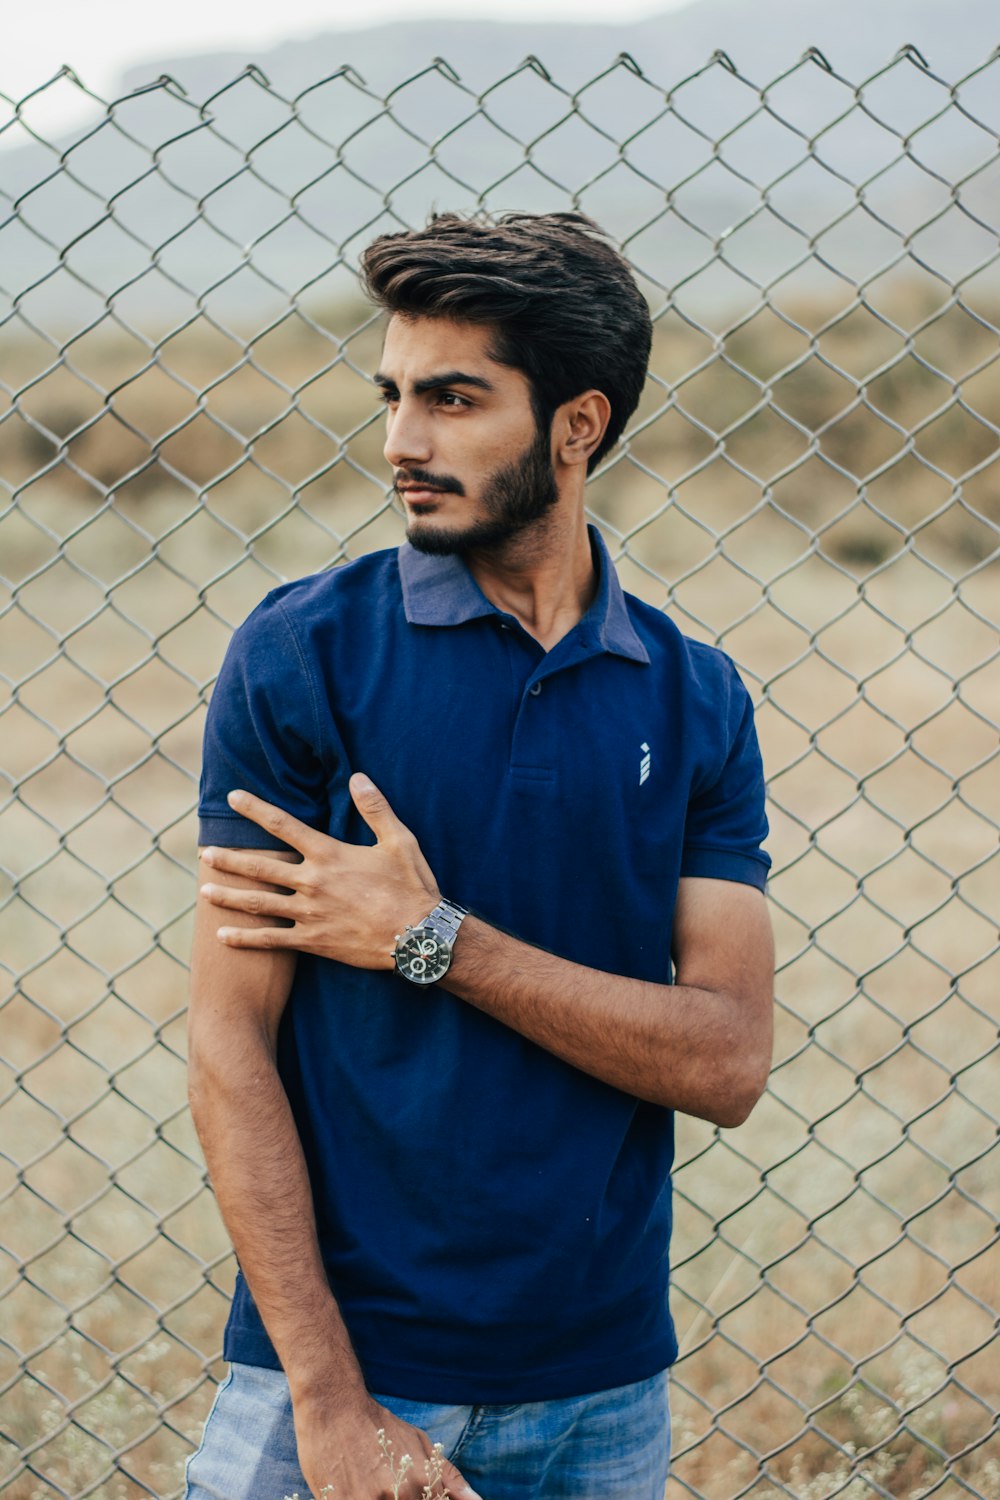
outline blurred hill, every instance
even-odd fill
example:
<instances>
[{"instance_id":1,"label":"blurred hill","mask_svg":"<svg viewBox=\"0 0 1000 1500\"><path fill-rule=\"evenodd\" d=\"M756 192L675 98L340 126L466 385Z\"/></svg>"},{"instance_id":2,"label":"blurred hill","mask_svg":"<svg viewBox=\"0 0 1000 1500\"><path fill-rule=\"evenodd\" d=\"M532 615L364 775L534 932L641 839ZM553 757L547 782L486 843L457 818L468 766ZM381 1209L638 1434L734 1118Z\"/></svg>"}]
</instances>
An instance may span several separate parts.
<instances>
[{"instance_id":1,"label":"blurred hill","mask_svg":"<svg viewBox=\"0 0 1000 1500\"><path fill-rule=\"evenodd\" d=\"M166 70L196 97L206 97L252 61L259 65L280 91L296 91L348 62L376 89L388 89L436 56L445 58L473 88L484 88L532 53L568 88L579 88L623 51L629 51L656 83L670 88L706 64L715 49L724 49L742 73L763 84L794 63L808 46L820 48L837 71L855 81L887 63L902 45L916 45L932 70L952 79L981 64L1000 43L1000 17L994 0L961 0L947 7L934 0L843 0L835 6L816 0L697 0L647 20L605 24L508 23L448 18L395 22L357 31L336 30L284 44L260 56L241 51L151 60L125 74L125 90L149 83Z\"/></svg>"},{"instance_id":2,"label":"blurred hill","mask_svg":"<svg viewBox=\"0 0 1000 1500\"><path fill-rule=\"evenodd\" d=\"M431 208L585 208L618 236L650 283L703 310L794 273L821 294L832 276L860 283L896 267L955 282L995 269L1000 63L986 64L1000 37L995 0L968 0L945 8L936 0L844 0L837 8L793 0L702 0L679 11L626 25L532 25L432 19L316 36L249 57L245 52L150 60L128 73L110 119L97 114L70 136L47 144L30 136L31 108L4 135L12 143L0 155L0 193L17 207L0 232L0 296L65 327L114 306L131 318L169 320L222 300L228 317L266 317L338 264L351 265L361 244L381 229L422 221ZM895 55L907 43L919 48L930 72L912 55ZM823 54L800 60L810 44Z\"/></svg>"}]
</instances>

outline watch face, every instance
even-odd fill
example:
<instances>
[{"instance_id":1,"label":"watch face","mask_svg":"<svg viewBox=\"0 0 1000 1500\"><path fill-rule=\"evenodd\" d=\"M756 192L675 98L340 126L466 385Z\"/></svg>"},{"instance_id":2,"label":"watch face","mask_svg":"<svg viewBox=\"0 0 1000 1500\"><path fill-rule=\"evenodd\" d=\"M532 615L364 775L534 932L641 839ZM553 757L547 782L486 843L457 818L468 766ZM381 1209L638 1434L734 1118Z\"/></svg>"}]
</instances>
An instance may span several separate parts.
<instances>
[{"instance_id":1,"label":"watch face","mask_svg":"<svg viewBox=\"0 0 1000 1500\"><path fill-rule=\"evenodd\" d=\"M421 927L408 931L396 947L396 965L399 973L412 982L419 984L430 984L441 978L448 970L451 960L451 947L431 927Z\"/></svg>"}]
</instances>

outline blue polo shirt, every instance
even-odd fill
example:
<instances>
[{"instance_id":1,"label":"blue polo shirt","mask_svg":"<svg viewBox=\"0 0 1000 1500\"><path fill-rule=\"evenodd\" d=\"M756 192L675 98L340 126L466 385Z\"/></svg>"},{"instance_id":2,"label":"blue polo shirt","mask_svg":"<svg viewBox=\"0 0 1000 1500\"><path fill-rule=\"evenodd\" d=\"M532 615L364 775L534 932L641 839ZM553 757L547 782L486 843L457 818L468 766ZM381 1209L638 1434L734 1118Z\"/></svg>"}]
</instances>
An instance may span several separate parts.
<instances>
[{"instance_id":1,"label":"blue polo shirt","mask_svg":"<svg viewBox=\"0 0 1000 1500\"><path fill-rule=\"evenodd\" d=\"M344 841L373 842L346 789L350 773L365 770L416 836L445 896L522 939L596 970L670 983L670 933L679 878L688 874L765 885L763 781L749 698L727 656L684 637L660 611L624 594L598 534L591 532L599 588L588 614L549 652L483 595L460 558L423 556L406 544L273 591L235 634L213 695L206 732L200 811L202 844L254 847L277 843L226 805L227 791L242 786ZM668 1307L673 1115L581 1072L440 988L422 991L390 972L361 970L301 955L279 1034L278 1061L308 1163L324 1262L371 1391L443 1403L520 1402L581 1394L646 1378L674 1360L677 1345ZM226 1358L275 1368L279 1363L241 1275L226 1332Z\"/></svg>"}]
</instances>

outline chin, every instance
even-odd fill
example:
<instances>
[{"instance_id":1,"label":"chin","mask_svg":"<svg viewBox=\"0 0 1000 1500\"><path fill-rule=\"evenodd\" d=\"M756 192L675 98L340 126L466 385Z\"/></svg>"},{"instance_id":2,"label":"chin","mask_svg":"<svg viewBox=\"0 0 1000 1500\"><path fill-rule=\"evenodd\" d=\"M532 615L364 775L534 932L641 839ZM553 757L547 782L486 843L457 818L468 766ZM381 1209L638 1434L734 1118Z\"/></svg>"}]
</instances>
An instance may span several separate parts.
<instances>
[{"instance_id":1,"label":"chin","mask_svg":"<svg viewBox=\"0 0 1000 1500\"><path fill-rule=\"evenodd\" d=\"M424 522L412 522L407 525L406 538L416 550L433 555L446 555L463 552L470 543L470 538L467 532L439 526Z\"/></svg>"}]
</instances>

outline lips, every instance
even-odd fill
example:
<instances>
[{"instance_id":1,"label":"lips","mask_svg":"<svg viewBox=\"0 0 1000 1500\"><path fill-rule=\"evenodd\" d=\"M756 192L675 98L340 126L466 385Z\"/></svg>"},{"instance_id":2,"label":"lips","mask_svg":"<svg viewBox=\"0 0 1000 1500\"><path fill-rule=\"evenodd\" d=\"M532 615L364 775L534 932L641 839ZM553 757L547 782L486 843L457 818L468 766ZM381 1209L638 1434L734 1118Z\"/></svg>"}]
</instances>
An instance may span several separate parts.
<instances>
[{"instance_id":1,"label":"lips","mask_svg":"<svg viewBox=\"0 0 1000 1500\"><path fill-rule=\"evenodd\" d=\"M398 493L406 498L412 503L419 503L431 500L441 495L444 491L424 486L409 485L405 486L397 486Z\"/></svg>"},{"instance_id":2,"label":"lips","mask_svg":"<svg viewBox=\"0 0 1000 1500\"><path fill-rule=\"evenodd\" d=\"M411 504L427 504L437 500L443 495L454 494L460 496L464 493L463 488L458 480L450 476L433 476L426 470L415 469L410 471L397 471L394 482L394 488L399 497Z\"/></svg>"}]
</instances>

